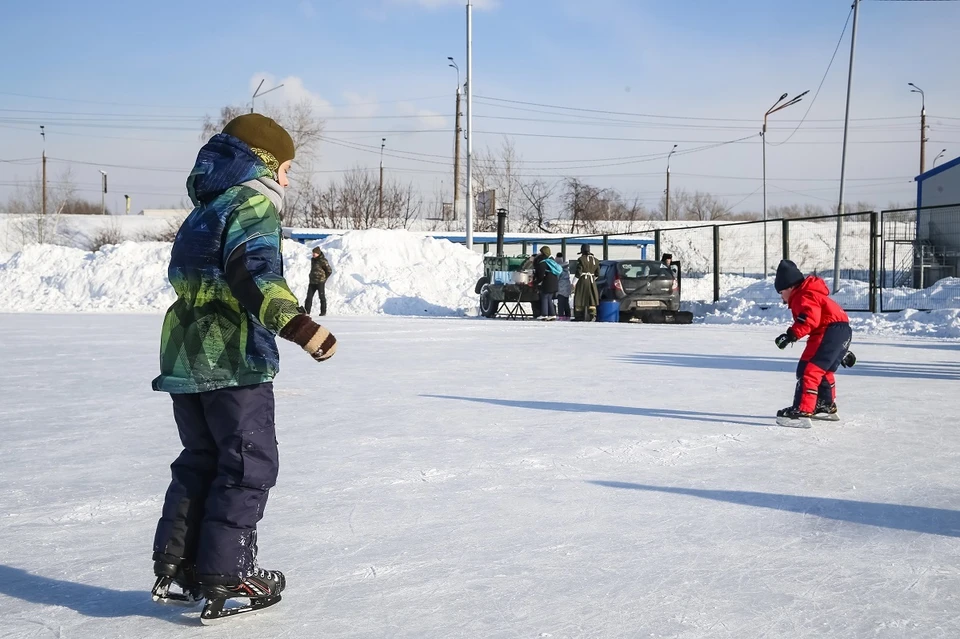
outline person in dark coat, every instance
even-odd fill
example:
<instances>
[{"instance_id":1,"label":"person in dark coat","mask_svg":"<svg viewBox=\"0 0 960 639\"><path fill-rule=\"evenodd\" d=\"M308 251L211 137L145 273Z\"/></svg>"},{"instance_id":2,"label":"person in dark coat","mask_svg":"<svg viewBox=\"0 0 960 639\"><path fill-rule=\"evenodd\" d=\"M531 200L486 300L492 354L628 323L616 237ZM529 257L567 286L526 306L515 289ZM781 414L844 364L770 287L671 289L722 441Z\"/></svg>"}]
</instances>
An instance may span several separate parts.
<instances>
[{"instance_id":1,"label":"person in dark coat","mask_svg":"<svg viewBox=\"0 0 960 639\"><path fill-rule=\"evenodd\" d=\"M325 292L325 283L331 274L332 270L328 261L319 247L315 247L313 250L307 295L305 303L305 310L308 315L311 313L312 301L314 294L318 294L320 305L320 316L326 315L327 307L327 302Z\"/></svg>"},{"instance_id":2,"label":"person in dark coat","mask_svg":"<svg viewBox=\"0 0 960 639\"><path fill-rule=\"evenodd\" d=\"M540 253L534 261L534 282L539 291L540 299L540 309L539 318L545 320L556 320L556 309L553 301L558 291L559 281L558 276L562 269L551 257L551 249L545 246L541 248Z\"/></svg>"},{"instance_id":3,"label":"person in dark coat","mask_svg":"<svg viewBox=\"0 0 960 639\"><path fill-rule=\"evenodd\" d=\"M829 290L823 279L813 275L805 277L794 262L782 259L776 272L775 287L785 304L789 306L794 319L793 325L775 339L775 343L781 350L807 336L807 343L797 368L797 381L793 405L777 412L777 417L793 420L806 420L817 415L829 416L837 414L835 383L835 373L840 366L849 367L856 362L855 356L848 350L852 339L852 333L847 315L840 305L829 297ZM801 421L802 425L809 426L809 421Z\"/></svg>"},{"instance_id":4,"label":"person in dark coat","mask_svg":"<svg viewBox=\"0 0 960 639\"><path fill-rule=\"evenodd\" d=\"M600 272L600 265L596 257L591 254L589 245L585 244L581 246L580 256L576 265L575 275L578 279L576 285L574 295L574 305L575 319L586 321L595 321L599 302L599 293L596 282Z\"/></svg>"},{"instance_id":5,"label":"person in dark coat","mask_svg":"<svg viewBox=\"0 0 960 639\"><path fill-rule=\"evenodd\" d=\"M559 277L557 297L558 303L558 317L564 319L569 319L571 315L570 298L572 291L570 272L570 265L563 253L559 253L555 261L560 265L562 270Z\"/></svg>"}]
</instances>

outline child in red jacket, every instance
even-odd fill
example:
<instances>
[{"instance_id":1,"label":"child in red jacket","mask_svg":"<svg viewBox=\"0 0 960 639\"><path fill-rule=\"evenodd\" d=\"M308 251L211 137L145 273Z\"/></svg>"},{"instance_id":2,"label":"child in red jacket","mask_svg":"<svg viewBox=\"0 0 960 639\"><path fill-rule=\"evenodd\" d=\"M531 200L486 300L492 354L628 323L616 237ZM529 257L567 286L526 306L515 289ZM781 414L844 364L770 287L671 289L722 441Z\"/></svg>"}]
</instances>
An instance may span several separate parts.
<instances>
[{"instance_id":1,"label":"child in red jacket","mask_svg":"<svg viewBox=\"0 0 960 639\"><path fill-rule=\"evenodd\" d=\"M776 338L775 343L781 350L804 337L809 337L797 368L797 382L793 405L777 412L777 421L779 425L809 428L811 418L837 421L837 413L834 372L841 366L851 367L857 359L849 350L852 334L847 314L830 296L825 280L815 276L805 277L793 261L781 260L776 273L775 287L785 304L790 307L794 320L793 326Z\"/></svg>"}]
</instances>

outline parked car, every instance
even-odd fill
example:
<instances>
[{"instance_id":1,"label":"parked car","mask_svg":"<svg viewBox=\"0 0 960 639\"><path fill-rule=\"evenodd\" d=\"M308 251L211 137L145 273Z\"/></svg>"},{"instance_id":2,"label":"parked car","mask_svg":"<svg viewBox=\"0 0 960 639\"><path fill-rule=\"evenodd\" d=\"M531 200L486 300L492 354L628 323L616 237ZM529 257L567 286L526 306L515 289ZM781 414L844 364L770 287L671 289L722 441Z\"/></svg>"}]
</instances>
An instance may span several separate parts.
<instances>
[{"instance_id":1,"label":"parked car","mask_svg":"<svg viewBox=\"0 0 960 639\"><path fill-rule=\"evenodd\" d=\"M680 313L680 286L681 278L679 264L675 263L676 270L657 261L647 260L622 259L620 260L603 260L600 264L600 276L596 282L601 301L617 300L620 305L620 321L628 321L635 318L645 322L653 322L688 323L687 313Z\"/></svg>"}]
</instances>

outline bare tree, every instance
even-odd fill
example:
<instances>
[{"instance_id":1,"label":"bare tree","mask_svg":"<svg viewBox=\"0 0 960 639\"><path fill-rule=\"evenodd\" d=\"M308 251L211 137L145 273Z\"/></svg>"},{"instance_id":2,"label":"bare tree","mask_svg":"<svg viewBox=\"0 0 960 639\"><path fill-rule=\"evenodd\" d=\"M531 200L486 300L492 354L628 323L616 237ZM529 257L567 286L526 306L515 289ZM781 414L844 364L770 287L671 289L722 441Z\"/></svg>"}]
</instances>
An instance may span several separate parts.
<instances>
[{"instance_id":1,"label":"bare tree","mask_svg":"<svg viewBox=\"0 0 960 639\"><path fill-rule=\"evenodd\" d=\"M696 191L684 206L683 211L683 218L688 219L701 221L718 220L724 220L729 214L726 203L711 194L704 192Z\"/></svg>"},{"instance_id":2,"label":"bare tree","mask_svg":"<svg viewBox=\"0 0 960 639\"><path fill-rule=\"evenodd\" d=\"M358 167L343 175L339 181L333 182L322 189L315 188L310 191L303 218L305 225L312 227L362 229L377 228L397 229L406 228L422 214L423 199L412 184L403 184L393 181L386 183L383 189L383 203L381 212L379 180L372 171Z\"/></svg>"},{"instance_id":3,"label":"bare tree","mask_svg":"<svg viewBox=\"0 0 960 639\"><path fill-rule=\"evenodd\" d=\"M496 190L496 208L506 208L510 218L520 218L517 210L521 201L521 172L522 160L516 151L513 141L505 136L500 147L496 150L488 148L475 154L472 165L472 177L474 189L474 197L483 191ZM495 211L479 211L474 226L478 231L492 231L496 229L497 220Z\"/></svg>"},{"instance_id":4,"label":"bare tree","mask_svg":"<svg viewBox=\"0 0 960 639\"><path fill-rule=\"evenodd\" d=\"M76 187L73 182L69 167L55 180L48 182L46 213L43 204L43 185L39 176L28 182L16 186L5 207L7 212L15 217L12 222L13 236L18 244L18 248L32 243L51 243L58 237L60 217L68 201L75 200Z\"/></svg>"},{"instance_id":5,"label":"bare tree","mask_svg":"<svg viewBox=\"0 0 960 639\"><path fill-rule=\"evenodd\" d=\"M557 187L557 183L551 183L539 178L530 182L519 181L518 186L524 202L521 225L521 230L525 232L553 232L548 223L547 210L548 204Z\"/></svg>"}]
</instances>

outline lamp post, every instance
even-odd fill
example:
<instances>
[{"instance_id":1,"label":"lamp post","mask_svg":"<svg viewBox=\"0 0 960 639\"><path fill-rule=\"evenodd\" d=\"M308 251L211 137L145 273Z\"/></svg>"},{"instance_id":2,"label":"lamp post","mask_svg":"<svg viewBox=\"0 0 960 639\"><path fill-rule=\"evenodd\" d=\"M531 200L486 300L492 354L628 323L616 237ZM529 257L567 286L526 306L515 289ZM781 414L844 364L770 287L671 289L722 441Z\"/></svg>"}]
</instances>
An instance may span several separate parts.
<instances>
[{"instance_id":1,"label":"lamp post","mask_svg":"<svg viewBox=\"0 0 960 639\"><path fill-rule=\"evenodd\" d=\"M808 90L785 102L789 93L782 94L778 100L764 113L763 126L761 134L762 138L762 176L763 198L763 225L764 239L763 243L764 253L764 266L763 277L766 278L768 273L767 227L766 183L766 155L765 151L766 145L767 119L770 115L800 102L809 91Z\"/></svg>"},{"instance_id":2,"label":"lamp post","mask_svg":"<svg viewBox=\"0 0 960 639\"><path fill-rule=\"evenodd\" d=\"M943 149L935 158L933 162L933 168L935 168L938 160L943 157L947 149Z\"/></svg>"},{"instance_id":3,"label":"lamp post","mask_svg":"<svg viewBox=\"0 0 960 639\"><path fill-rule=\"evenodd\" d=\"M457 217L459 206L459 186L460 164L460 142L462 130L460 122L461 112L461 93L460 70L453 57L447 57L450 62L448 66L455 69L457 73L457 86L455 110L455 134L454 157L454 219Z\"/></svg>"},{"instance_id":4,"label":"lamp post","mask_svg":"<svg viewBox=\"0 0 960 639\"><path fill-rule=\"evenodd\" d=\"M105 215L105 195L107 192L107 172L100 170L102 178L101 201L101 215Z\"/></svg>"},{"instance_id":5,"label":"lamp post","mask_svg":"<svg viewBox=\"0 0 960 639\"><path fill-rule=\"evenodd\" d=\"M667 158L666 179L665 204L665 221L669 221L670 201L670 158L679 145L675 144L669 153Z\"/></svg>"},{"instance_id":6,"label":"lamp post","mask_svg":"<svg viewBox=\"0 0 960 639\"><path fill-rule=\"evenodd\" d=\"M466 156L466 188L465 231L465 242L468 249L473 249L473 206L472 159L473 152L472 127L472 107L474 88L473 89L472 66L473 53L472 40L473 22L472 1L468 0L466 8L466 81L465 85L466 93L466 137L467 141Z\"/></svg>"},{"instance_id":7,"label":"lamp post","mask_svg":"<svg viewBox=\"0 0 960 639\"><path fill-rule=\"evenodd\" d=\"M378 215L381 220L383 217L383 177L384 173L383 160L383 152L385 145L385 138L382 138L380 157L379 176L378 203Z\"/></svg>"},{"instance_id":8,"label":"lamp post","mask_svg":"<svg viewBox=\"0 0 960 639\"><path fill-rule=\"evenodd\" d=\"M925 144L927 140L925 136L926 127L925 102L925 95L922 89L921 89L911 82L907 85L912 87L911 92L921 94L921 116L920 139L920 174L925 173Z\"/></svg>"},{"instance_id":9,"label":"lamp post","mask_svg":"<svg viewBox=\"0 0 960 639\"><path fill-rule=\"evenodd\" d=\"M270 92L274 91L284 86L283 84L278 85L262 93L258 92L264 83L265 79L261 79L261 80L257 88L254 92L252 96L251 103L251 108L250 113L254 113L255 107L255 99L260 96L265 95Z\"/></svg>"}]
</instances>

